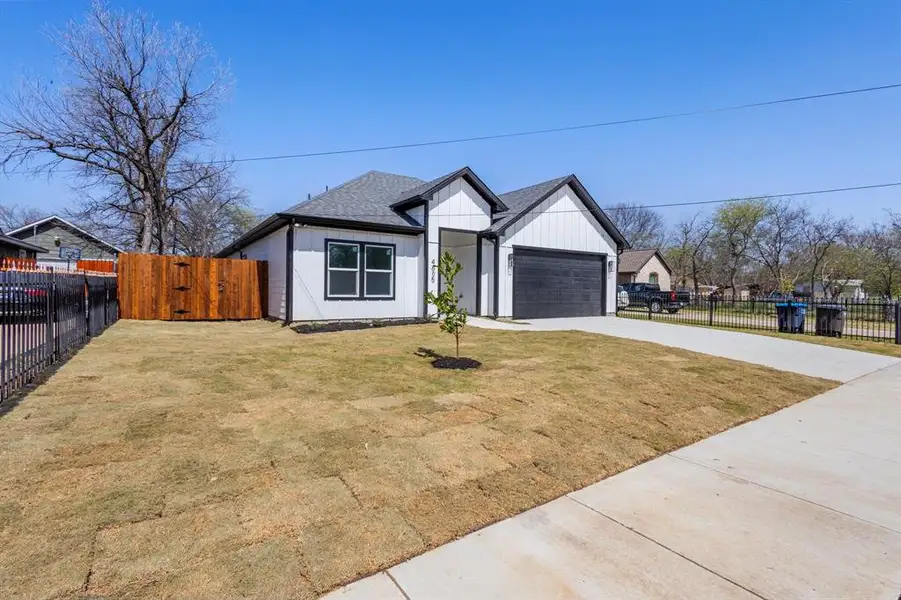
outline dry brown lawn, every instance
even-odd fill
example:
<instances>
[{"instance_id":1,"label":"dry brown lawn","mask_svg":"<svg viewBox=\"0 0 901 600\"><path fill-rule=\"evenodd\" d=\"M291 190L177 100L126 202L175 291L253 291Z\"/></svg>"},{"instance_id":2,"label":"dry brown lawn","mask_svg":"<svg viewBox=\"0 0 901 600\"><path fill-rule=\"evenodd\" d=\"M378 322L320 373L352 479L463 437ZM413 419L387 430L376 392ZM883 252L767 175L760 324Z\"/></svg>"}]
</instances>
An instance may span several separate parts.
<instances>
[{"instance_id":1,"label":"dry brown lawn","mask_svg":"<svg viewBox=\"0 0 901 600\"><path fill-rule=\"evenodd\" d=\"M468 329L464 337L463 352L485 363L478 372L441 372L415 353L421 348L450 352L452 339L432 325L303 336L269 323L182 323L120 322L94 341L0 421L0 598L102 597L107 598L309 598L685 444L823 392L834 383L650 344L575 332L517 332Z\"/></svg>"}]
</instances>

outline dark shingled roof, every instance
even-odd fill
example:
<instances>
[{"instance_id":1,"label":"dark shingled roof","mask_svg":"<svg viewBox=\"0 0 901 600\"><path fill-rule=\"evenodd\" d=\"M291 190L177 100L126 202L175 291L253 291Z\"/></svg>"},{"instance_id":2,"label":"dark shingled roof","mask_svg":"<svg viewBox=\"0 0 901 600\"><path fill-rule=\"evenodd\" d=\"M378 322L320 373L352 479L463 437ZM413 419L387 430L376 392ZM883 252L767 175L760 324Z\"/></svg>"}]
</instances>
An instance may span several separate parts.
<instances>
[{"instance_id":1,"label":"dark shingled roof","mask_svg":"<svg viewBox=\"0 0 901 600\"><path fill-rule=\"evenodd\" d=\"M459 177L463 178L493 206L495 221L487 231L497 234L561 185L570 184L588 209L611 235L620 247L628 247L628 243L574 175L564 176L497 196L468 166L458 170L427 182L417 178L377 171L371 171L270 217L220 251L216 256L228 256L255 240L276 230L283 225L284 220L296 217L296 222L312 224L343 224L359 228L417 233L422 232L422 225L403 212L422 201L424 197Z\"/></svg>"},{"instance_id":2,"label":"dark shingled roof","mask_svg":"<svg viewBox=\"0 0 901 600\"><path fill-rule=\"evenodd\" d=\"M671 270L656 248L647 249L627 250L622 252L619 258L618 273L629 274L637 272L656 254L666 270L671 273Z\"/></svg>"},{"instance_id":3,"label":"dark shingled roof","mask_svg":"<svg viewBox=\"0 0 901 600\"><path fill-rule=\"evenodd\" d=\"M489 231L496 232L512 217L518 216L529 209L535 202L547 195L555 188L568 178L568 175L543 182L499 195L499 199L508 207L507 211L500 213L496 216L498 220L492 225Z\"/></svg>"},{"instance_id":4,"label":"dark shingled roof","mask_svg":"<svg viewBox=\"0 0 901 600\"><path fill-rule=\"evenodd\" d=\"M428 184L422 180L417 178L377 171L370 171L363 175L346 182L311 199L300 203L281 213L287 215L340 219L350 221L400 226L417 226L414 222L405 218L393 210L390 206L408 191Z\"/></svg>"},{"instance_id":5,"label":"dark shingled roof","mask_svg":"<svg viewBox=\"0 0 901 600\"><path fill-rule=\"evenodd\" d=\"M422 183L401 193L399 197L394 200L391 204L401 204L425 193L434 188L439 188L455 179L458 175L460 171L455 171L429 181Z\"/></svg>"}]
</instances>

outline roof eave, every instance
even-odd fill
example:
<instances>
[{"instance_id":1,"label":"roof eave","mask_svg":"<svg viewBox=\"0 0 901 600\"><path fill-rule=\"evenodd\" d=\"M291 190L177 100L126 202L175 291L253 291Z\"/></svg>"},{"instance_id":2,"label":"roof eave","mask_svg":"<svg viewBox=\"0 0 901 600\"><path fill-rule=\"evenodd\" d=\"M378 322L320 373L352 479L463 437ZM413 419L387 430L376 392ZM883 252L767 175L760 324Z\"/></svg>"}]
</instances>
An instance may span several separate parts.
<instances>
[{"instance_id":1,"label":"roof eave","mask_svg":"<svg viewBox=\"0 0 901 600\"><path fill-rule=\"evenodd\" d=\"M462 177L470 183L482 197L486 199L494 208L494 212L502 212L509 209L500 199L475 173L470 167L466 166L452 173L446 177L442 178L440 182L412 197L400 201L390 205L390 208L396 211L401 210L406 210L426 201L434 193L455 180Z\"/></svg>"},{"instance_id":2,"label":"roof eave","mask_svg":"<svg viewBox=\"0 0 901 600\"><path fill-rule=\"evenodd\" d=\"M283 214L282 216L292 219L297 224L328 227L329 226L353 230L394 233L410 235L417 235L421 234L425 231L424 227L408 225L398 225L343 219L336 217L325 217L302 215Z\"/></svg>"},{"instance_id":3,"label":"roof eave","mask_svg":"<svg viewBox=\"0 0 901 600\"><path fill-rule=\"evenodd\" d=\"M49 253L49 250L39 246L18 239L8 235L0 235L0 241L11 244L25 250L37 253Z\"/></svg>"},{"instance_id":4,"label":"roof eave","mask_svg":"<svg viewBox=\"0 0 901 600\"><path fill-rule=\"evenodd\" d=\"M63 225L80 233L81 234L90 238L99 245L104 246L115 253L123 253L123 250L74 224L58 215L54 214L14 229L5 234L9 236L15 236L15 234L26 232L30 229L55 220Z\"/></svg>"},{"instance_id":5,"label":"roof eave","mask_svg":"<svg viewBox=\"0 0 901 600\"><path fill-rule=\"evenodd\" d=\"M506 222L496 231L496 235L501 235L514 223L533 210L544 201L566 185L570 185L592 214L616 242L618 250L628 249L630 245L622 234L600 207L574 174L571 174L564 179L517 214L509 216Z\"/></svg>"},{"instance_id":6,"label":"roof eave","mask_svg":"<svg viewBox=\"0 0 901 600\"><path fill-rule=\"evenodd\" d=\"M287 220L282 213L277 213L272 215L255 226L243 235L222 249L217 252L214 256L218 258L227 258L228 256L280 228L286 224Z\"/></svg>"}]
</instances>

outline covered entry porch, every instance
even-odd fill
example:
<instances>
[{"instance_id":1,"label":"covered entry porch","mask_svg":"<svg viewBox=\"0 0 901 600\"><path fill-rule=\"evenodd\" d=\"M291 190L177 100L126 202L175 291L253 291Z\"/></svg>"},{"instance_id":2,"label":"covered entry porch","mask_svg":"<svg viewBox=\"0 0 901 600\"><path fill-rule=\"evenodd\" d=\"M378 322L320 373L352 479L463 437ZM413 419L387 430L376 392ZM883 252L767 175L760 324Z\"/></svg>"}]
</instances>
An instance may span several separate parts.
<instances>
[{"instance_id":1,"label":"covered entry porch","mask_svg":"<svg viewBox=\"0 0 901 600\"><path fill-rule=\"evenodd\" d=\"M441 228L439 232L439 258L445 251L453 255L462 268L455 280L455 289L460 298L460 307L465 308L469 315L494 315L492 301L492 275L494 260L493 243L482 238L478 232L453 229ZM437 275L440 291L445 291L445 283L437 271L438 257L433 257L431 264Z\"/></svg>"}]
</instances>

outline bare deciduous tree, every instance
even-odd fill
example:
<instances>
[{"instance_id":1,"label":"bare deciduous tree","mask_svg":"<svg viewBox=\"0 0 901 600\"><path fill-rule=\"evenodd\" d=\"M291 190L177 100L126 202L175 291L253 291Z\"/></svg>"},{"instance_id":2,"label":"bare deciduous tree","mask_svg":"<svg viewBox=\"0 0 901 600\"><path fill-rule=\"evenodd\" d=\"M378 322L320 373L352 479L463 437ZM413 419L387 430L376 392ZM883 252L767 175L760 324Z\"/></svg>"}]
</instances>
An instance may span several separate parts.
<instances>
[{"instance_id":1,"label":"bare deciduous tree","mask_svg":"<svg viewBox=\"0 0 901 600\"><path fill-rule=\"evenodd\" d=\"M822 275L824 262L828 256L842 240L846 238L852 229L850 219L837 219L827 212L819 215L806 214L801 227L801 234L803 249L808 265L810 280L810 294L814 295L817 281L822 283L825 295L827 290L826 280Z\"/></svg>"},{"instance_id":2,"label":"bare deciduous tree","mask_svg":"<svg viewBox=\"0 0 901 600\"><path fill-rule=\"evenodd\" d=\"M11 205L0 205L0 229L4 232L17 228L40 219L46 215L36 208L21 206L13 204Z\"/></svg>"},{"instance_id":3,"label":"bare deciduous tree","mask_svg":"<svg viewBox=\"0 0 901 600\"><path fill-rule=\"evenodd\" d=\"M799 243L802 238L804 221L808 216L807 207L795 204L789 199L767 199L764 203L763 212L750 238L754 250L753 258L761 263L772 278L772 289L787 292L792 291L796 282L805 270L805 264L799 252Z\"/></svg>"},{"instance_id":4,"label":"bare deciduous tree","mask_svg":"<svg viewBox=\"0 0 901 600\"><path fill-rule=\"evenodd\" d=\"M173 223L174 231L174 251L200 256L209 256L250 229L256 220L254 213L250 210L247 196L245 191L235 186L229 173L220 173L213 177L207 178L203 184L188 189L177 199Z\"/></svg>"},{"instance_id":5,"label":"bare deciduous tree","mask_svg":"<svg viewBox=\"0 0 901 600\"><path fill-rule=\"evenodd\" d=\"M675 235L678 242L677 246L671 250L671 254L676 260L680 284L684 285L684 280L690 277L695 295L699 296L702 265L706 267L706 261L709 250L709 240L714 231L714 220L697 213L689 219L682 220L675 226Z\"/></svg>"},{"instance_id":6,"label":"bare deciduous tree","mask_svg":"<svg viewBox=\"0 0 901 600\"><path fill-rule=\"evenodd\" d=\"M606 211L616 226L634 248L655 248L662 247L666 241L666 226L663 217L652 209L633 204L619 203Z\"/></svg>"},{"instance_id":7,"label":"bare deciduous tree","mask_svg":"<svg viewBox=\"0 0 901 600\"><path fill-rule=\"evenodd\" d=\"M86 185L105 188L100 205L82 207L86 213L102 209L120 226L131 225L137 237L134 245L143 252L165 250L167 221L177 198L231 165L201 158L210 148L212 126L230 78L196 34L178 24L165 32L145 14L110 10L102 2L95 2L83 23L70 23L66 30L52 35L63 60L63 81L32 80L7 98L0 116L0 164L28 165L38 172L52 172L61 164L69 164ZM206 162L207 169L196 169L193 165Z\"/></svg>"},{"instance_id":8,"label":"bare deciduous tree","mask_svg":"<svg viewBox=\"0 0 901 600\"><path fill-rule=\"evenodd\" d=\"M866 269L865 282L868 291L889 299L899 292L901 285L901 230L896 229L890 224L877 222L861 233L861 243L869 253Z\"/></svg>"}]
</instances>

